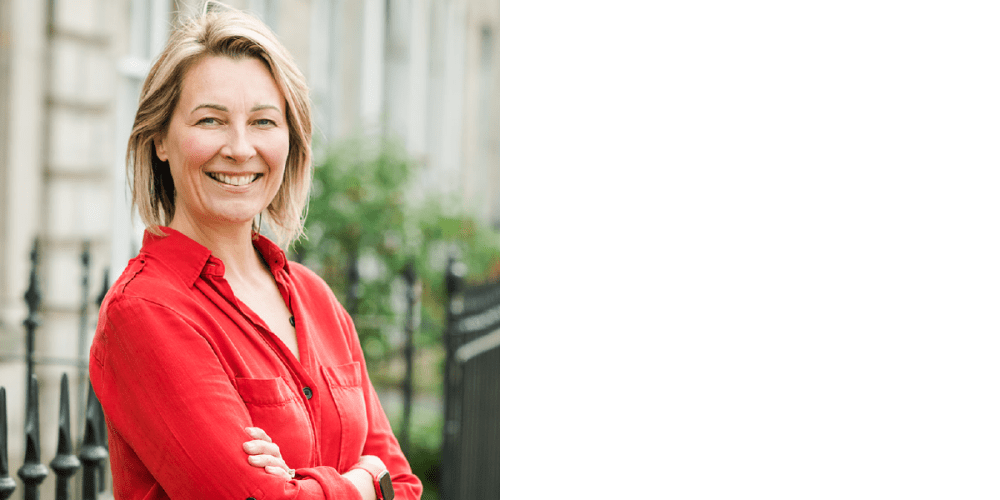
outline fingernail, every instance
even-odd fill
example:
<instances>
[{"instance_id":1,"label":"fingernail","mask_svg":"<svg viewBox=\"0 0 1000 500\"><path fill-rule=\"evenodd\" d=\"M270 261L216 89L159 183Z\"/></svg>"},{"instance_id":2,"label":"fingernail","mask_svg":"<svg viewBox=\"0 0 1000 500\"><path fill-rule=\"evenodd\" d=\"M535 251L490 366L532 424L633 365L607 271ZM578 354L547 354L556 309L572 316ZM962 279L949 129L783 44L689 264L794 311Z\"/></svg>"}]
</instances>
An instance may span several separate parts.
<instances>
[{"instance_id":1,"label":"fingernail","mask_svg":"<svg viewBox=\"0 0 1000 500\"><path fill-rule=\"evenodd\" d=\"M244 450L249 451L247 452L253 451L254 447L254 446L252 442L245 442L243 445Z\"/></svg>"}]
</instances>

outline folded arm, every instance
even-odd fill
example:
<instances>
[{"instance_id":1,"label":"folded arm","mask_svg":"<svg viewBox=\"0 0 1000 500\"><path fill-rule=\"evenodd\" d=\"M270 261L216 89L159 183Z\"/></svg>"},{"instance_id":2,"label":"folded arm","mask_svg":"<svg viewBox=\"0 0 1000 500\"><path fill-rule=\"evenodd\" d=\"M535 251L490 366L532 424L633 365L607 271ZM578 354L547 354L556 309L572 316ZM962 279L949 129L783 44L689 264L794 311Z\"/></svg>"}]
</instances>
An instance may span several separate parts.
<instances>
[{"instance_id":1,"label":"folded arm","mask_svg":"<svg viewBox=\"0 0 1000 500\"><path fill-rule=\"evenodd\" d=\"M294 479L295 473L294 469L289 469L281 455L280 448L266 433L263 429L251 427L246 429L247 435L252 439L243 444L243 450L248 456L248 461L252 466L262 468L270 474L287 479ZM351 481L358 490L364 500L375 500L376 496L373 482L369 474L361 470L352 469L342 474L343 477ZM377 468L385 469L384 463L377 457L365 455L358 461L373 462Z\"/></svg>"},{"instance_id":2,"label":"folded arm","mask_svg":"<svg viewBox=\"0 0 1000 500\"><path fill-rule=\"evenodd\" d=\"M104 408L108 425L130 450L169 497L198 499L239 498L275 499L284 498L323 498L362 499L359 489L349 476L341 475L332 467L299 468L300 477L291 479L251 465L242 446L248 439L245 429L254 425L248 412L210 340L199 332L199 324L211 324L211 318L184 318L171 309L144 299L115 296L102 315L92 350L90 370L94 388Z\"/></svg>"}]
</instances>

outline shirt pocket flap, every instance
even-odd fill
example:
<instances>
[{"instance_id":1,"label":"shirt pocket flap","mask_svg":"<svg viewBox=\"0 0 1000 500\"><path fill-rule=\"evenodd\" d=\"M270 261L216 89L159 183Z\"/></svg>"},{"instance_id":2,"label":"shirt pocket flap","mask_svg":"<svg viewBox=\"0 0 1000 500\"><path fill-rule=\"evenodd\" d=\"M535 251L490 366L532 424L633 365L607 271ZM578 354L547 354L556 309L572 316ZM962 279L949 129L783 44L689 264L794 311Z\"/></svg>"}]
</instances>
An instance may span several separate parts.
<instances>
[{"instance_id":1,"label":"shirt pocket flap","mask_svg":"<svg viewBox=\"0 0 1000 500\"><path fill-rule=\"evenodd\" d=\"M269 406L272 405L283 405L294 399L295 394L281 378L267 378L261 379L236 377L237 390L244 402L248 404Z\"/></svg>"},{"instance_id":2,"label":"shirt pocket flap","mask_svg":"<svg viewBox=\"0 0 1000 500\"><path fill-rule=\"evenodd\" d=\"M329 367L324 367L330 382L332 386L351 387L355 387L361 385L361 367L359 362L350 362L352 363Z\"/></svg>"}]
</instances>

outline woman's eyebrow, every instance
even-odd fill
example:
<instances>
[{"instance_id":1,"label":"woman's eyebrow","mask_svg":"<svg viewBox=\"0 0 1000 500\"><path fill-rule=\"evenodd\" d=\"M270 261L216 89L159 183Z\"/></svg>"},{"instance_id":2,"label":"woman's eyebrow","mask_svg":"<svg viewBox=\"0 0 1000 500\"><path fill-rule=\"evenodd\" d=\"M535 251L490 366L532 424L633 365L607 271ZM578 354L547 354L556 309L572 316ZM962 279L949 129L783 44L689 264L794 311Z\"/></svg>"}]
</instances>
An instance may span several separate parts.
<instances>
[{"instance_id":1,"label":"woman's eyebrow","mask_svg":"<svg viewBox=\"0 0 1000 500\"><path fill-rule=\"evenodd\" d=\"M273 105L267 104L258 104L251 108L251 112L254 112L265 109L272 109L280 112L279 108Z\"/></svg>"},{"instance_id":2,"label":"woman's eyebrow","mask_svg":"<svg viewBox=\"0 0 1000 500\"><path fill-rule=\"evenodd\" d=\"M192 113L197 110L203 108L208 108L213 109L224 112L229 112L228 108L222 105L218 104L207 103L205 104L201 104L192 109Z\"/></svg>"},{"instance_id":3,"label":"woman's eyebrow","mask_svg":"<svg viewBox=\"0 0 1000 500\"><path fill-rule=\"evenodd\" d=\"M213 109L224 112L228 112L229 111L227 107L220 104L205 103L197 106L192 110L192 113L197 110L202 108L206 108ZM250 111L253 112L259 111L265 109L272 109L280 112L279 108L273 105L269 104L258 104L253 106Z\"/></svg>"}]
</instances>

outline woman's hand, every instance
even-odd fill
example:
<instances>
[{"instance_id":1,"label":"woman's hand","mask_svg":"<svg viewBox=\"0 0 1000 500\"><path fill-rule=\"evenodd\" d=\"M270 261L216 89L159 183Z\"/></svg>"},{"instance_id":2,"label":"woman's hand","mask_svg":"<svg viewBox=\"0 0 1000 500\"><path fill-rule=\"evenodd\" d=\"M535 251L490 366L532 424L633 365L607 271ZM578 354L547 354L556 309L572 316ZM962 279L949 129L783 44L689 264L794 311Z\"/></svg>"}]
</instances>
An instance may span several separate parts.
<instances>
[{"instance_id":1,"label":"woman's hand","mask_svg":"<svg viewBox=\"0 0 1000 500\"><path fill-rule=\"evenodd\" d=\"M243 443L243 451L249 455L248 462L253 466L263 468L268 473L290 479L294 476L294 471L287 466L281 456L279 448L262 429L254 427L248 427L244 429L253 440Z\"/></svg>"},{"instance_id":2,"label":"woman's hand","mask_svg":"<svg viewBox=\"0 0 1000 500\"><path fill-rule=\"evenodd\" d=\"M279 448L261 428L249 427L244 430L253 440L243 443L243 451L249 455L248 460L252 466L264 468L266 472L289 479L294 478L294 470L289 469L281 457ZM352 482L361 494L363 500L375 500L374 483L370 474L363 469L352 469L342 475ZM367 465L377 469L388 469L379 457L372 455L362 455L357 462L358 465Z\"/></svg>"}]
</instances>

